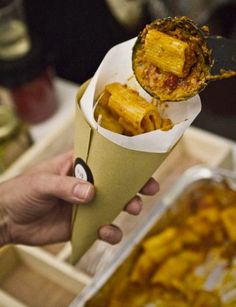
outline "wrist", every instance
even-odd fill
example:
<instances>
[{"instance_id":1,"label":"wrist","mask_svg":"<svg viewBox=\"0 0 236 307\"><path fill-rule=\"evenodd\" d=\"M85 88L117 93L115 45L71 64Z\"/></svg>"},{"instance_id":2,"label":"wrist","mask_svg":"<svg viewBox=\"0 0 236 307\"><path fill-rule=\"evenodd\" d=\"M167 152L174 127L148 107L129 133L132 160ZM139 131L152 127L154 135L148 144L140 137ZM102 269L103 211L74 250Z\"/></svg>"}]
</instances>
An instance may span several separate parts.
<instances>
[{"instance_id":1,"label":"wrist","mask_svg":"<svg viewBox=\"0 0 236 307\"><path fill-rule=\"evenodd\" d=\"M9 228L9 218L7 213L5 209L1 208L1 203L0 205L0 247L9 243L10 243Z\"/></svg>"}]
</instances>

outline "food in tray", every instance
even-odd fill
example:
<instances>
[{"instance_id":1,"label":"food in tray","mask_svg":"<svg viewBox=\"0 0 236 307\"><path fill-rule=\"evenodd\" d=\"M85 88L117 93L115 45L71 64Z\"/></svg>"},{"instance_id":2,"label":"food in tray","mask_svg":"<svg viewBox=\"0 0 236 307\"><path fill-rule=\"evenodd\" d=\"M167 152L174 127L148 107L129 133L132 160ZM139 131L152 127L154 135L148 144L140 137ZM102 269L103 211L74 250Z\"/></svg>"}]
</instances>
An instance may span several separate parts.
<instances>
[{"instance_id":1,"label":"food in tray","mask_svg":"<svg viewBox=\"0 0 236 307\"><path fill-rule=\"evenodd\" d=\"M195 95L207 85L208 81L213 80L230 77L236 74L236 72L230 71L213 76L211 74L211 70L215 61L212 56L212 50L208 47L207 38L209 31L206 26L201 28L191 20L184 16L182 17L171 17L162 19L158 19L147 25L139 35L134 46L132 58L133 70L137 80L144 89L152 96L158 98L162 101L181 101Z\"/></svg>"},{"instance_id":2,"label":"food in tray","mask_svg":"<svg viewBox=\"0 0 236 307\"><path fill-rule=\"evenodd\" d=\"M161 118L160 114L159 114L157 105L153 102L149 102L140 96L138 92L125 85L118 83L112 83L105 86L103 93L99 96L95 110L95 118L101 126L114 132L130 136L133 136L158 129L167 130L172 128L172 123L170 119L166 118Z\"/></svg>"},{"instance_id":3,"label":"food in tray","mask_svg":"<svg viewBox=\"0 0 236 307\"><path fill-rule=\"evenodd\" d=\"M225 182L218 182L205 180L189 187L187 191L173 205L166 214L135 249L105 285L85 306L90 307L114 307L118 306L141 307L157 306L166 307L201 307L236 306L236 191L232 190Z\"/></svg>"}]
</instances>

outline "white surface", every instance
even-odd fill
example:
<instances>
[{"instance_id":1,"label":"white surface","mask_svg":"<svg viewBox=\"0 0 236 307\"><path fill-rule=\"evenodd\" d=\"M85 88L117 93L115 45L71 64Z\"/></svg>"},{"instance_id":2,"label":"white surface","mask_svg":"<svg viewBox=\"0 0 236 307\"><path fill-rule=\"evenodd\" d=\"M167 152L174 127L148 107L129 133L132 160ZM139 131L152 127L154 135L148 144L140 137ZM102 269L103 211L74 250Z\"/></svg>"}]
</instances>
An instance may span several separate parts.
<instances>
[{"instance_id":1,"label":"white surface","mask_svg":"<svg viewBox=\"0 0 236 307\"><path fill-rule=\"evenodd\" d=\"M57 96L59 101L59 105L58 109L54 115L47 120L39 124L30 127L30 131L34 141L37 142L51 133L66 119L74 114L75 110L75 104L76 96L79 86L79 85L73 83L62 79L56 78L55 81L55 88Z\"/></svg>"}]
</instances>

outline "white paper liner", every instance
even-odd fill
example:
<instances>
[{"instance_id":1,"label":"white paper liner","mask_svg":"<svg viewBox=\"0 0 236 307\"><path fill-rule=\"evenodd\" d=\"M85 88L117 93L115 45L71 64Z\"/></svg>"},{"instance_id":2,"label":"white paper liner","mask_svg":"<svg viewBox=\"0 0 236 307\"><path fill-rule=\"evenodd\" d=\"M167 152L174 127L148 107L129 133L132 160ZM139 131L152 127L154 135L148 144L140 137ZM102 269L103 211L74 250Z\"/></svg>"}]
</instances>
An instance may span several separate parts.
<instances>
[{"instance_id":1,"label":"white paper liner","mask_svg":"<svg viewBox=\"0 0 236 307\"><path fill-rule=\"evenodd\" d=\"M132 67L132 49L135 42L136 38L132 39L115 46L107 53L87 88L81 100L81 107L82 111L90 125L98 131L102 135L114 143L128 149L147 152L160 153L168 152L176 143L180 139L184 132L191 124L201 110L201 104L200 97L197 95L185 101L179 102L169 102L168 107L162 110L161 111L162 116L170 118L174 124L174 127L170 130L166 131L158 130L131 137L118 134L105 129L98 125L94 118L94 104L106 85L113 82L117 82L128 85L139 92L139 94L149 101L153 98L141 88L134 77Z\"/></svg>"}]
</instances>

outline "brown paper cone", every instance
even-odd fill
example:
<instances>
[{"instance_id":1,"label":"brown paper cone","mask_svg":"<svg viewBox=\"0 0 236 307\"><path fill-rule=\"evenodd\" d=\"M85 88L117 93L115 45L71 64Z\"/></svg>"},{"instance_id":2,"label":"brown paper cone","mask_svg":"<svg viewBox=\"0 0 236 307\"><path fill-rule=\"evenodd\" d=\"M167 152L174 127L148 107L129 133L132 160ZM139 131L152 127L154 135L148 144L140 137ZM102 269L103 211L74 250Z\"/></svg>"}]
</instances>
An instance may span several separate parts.
<instances>
[{"instance_id":1,"label":"brown paper cone","mask_svg":"<svg viewBox=\"0 0 236 307\"><path fill-rule=\"evenodd\" d=\"M87 84L83 84L77 96L78 102L76 108L75 149L75 158L82 158L86 163L92 172L96 189L96 198L89 204L85 204L74 207L73 218L72 243L72 255L71 259L72 263L76 263L79 259L89 248L97 238L97 231L99 227L105 224L110 224L123 209L125 205L139 190L152 175L169 153L148 153L130 150L117 145L108 140L101 135L87 123L80 109L79 102Z\"/></svg>"}]
</instances>

